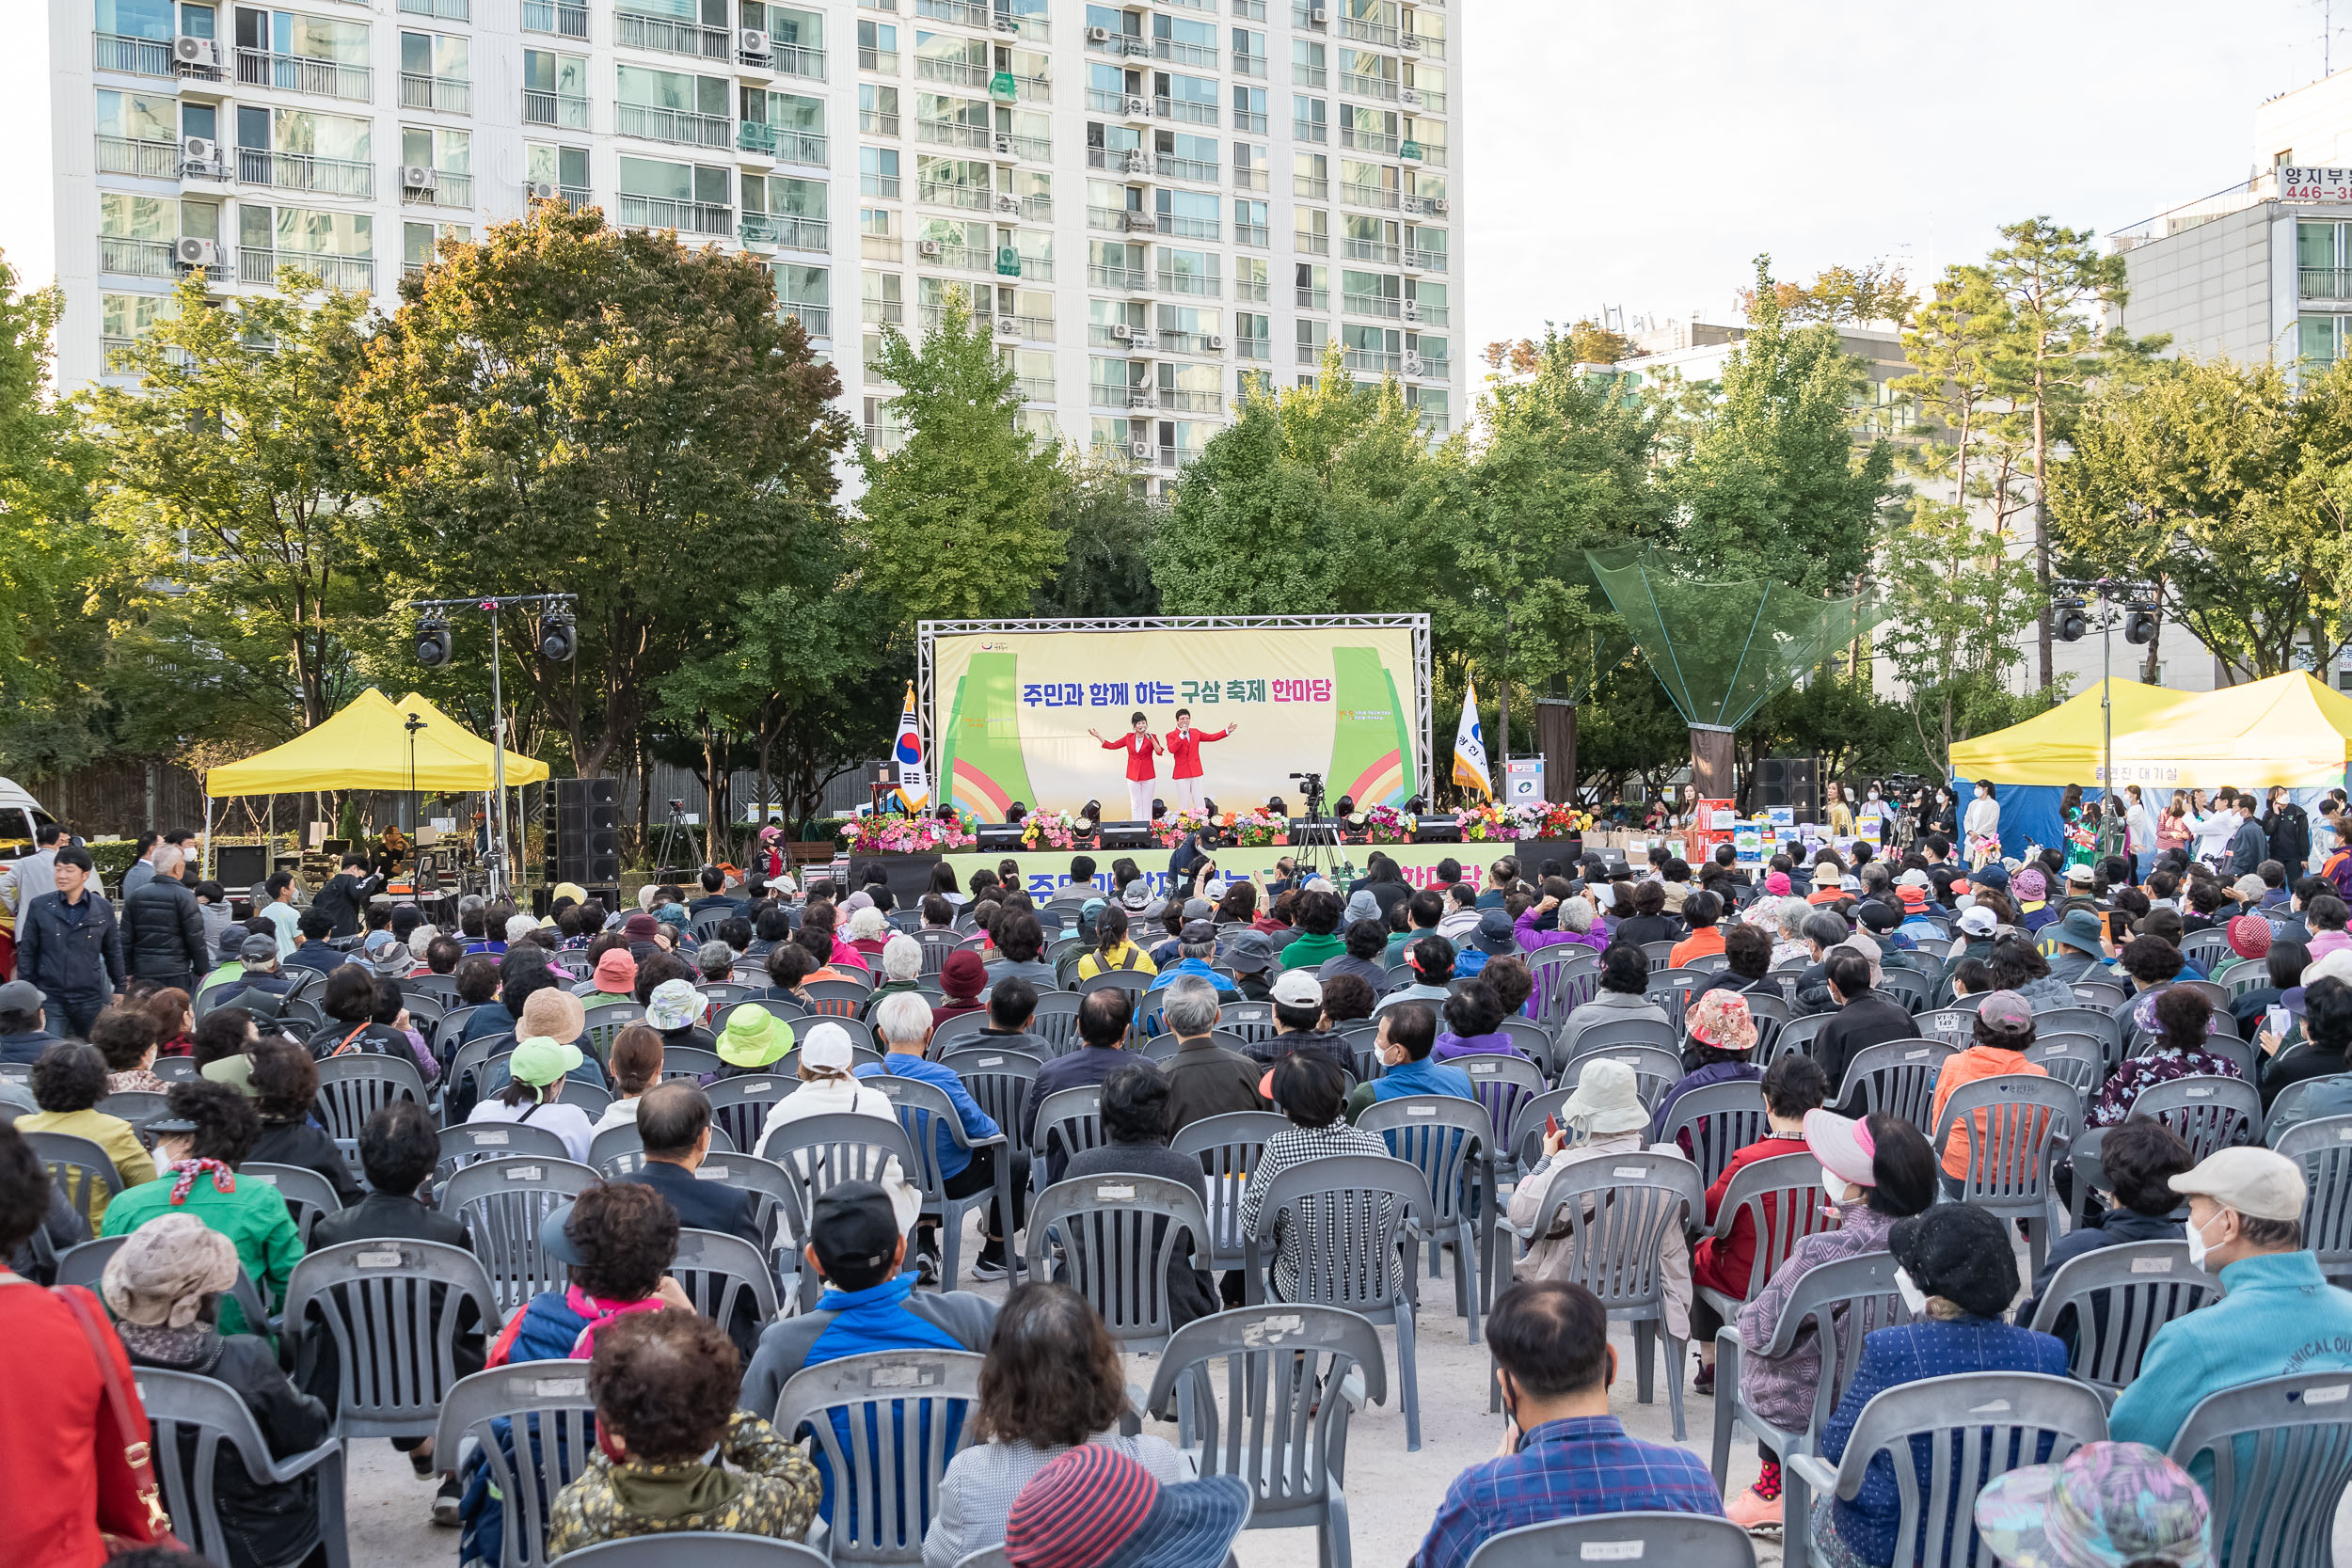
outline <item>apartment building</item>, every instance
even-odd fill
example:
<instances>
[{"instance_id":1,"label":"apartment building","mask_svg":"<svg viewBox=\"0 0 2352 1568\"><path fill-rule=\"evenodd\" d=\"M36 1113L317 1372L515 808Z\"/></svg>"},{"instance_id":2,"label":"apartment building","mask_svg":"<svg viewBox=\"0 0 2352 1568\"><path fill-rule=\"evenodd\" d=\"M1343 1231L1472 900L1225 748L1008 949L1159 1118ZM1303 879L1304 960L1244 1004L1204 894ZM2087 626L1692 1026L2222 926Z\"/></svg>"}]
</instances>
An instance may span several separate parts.
<instances>
[{"instance_id":1,"label":"apartment building","mask_svg":"<svg viewBox=\"0 0 2352 1568\"><path fill-rule=\"evenodd\" d=\"M1458 67L1458 0L33 0L18 46L40 62L0 110L0 246L26 280L64 286L57 363L68 389L112 373L110 356L153 325L178 277L198 267L223 300L270 288L278 265L294 263L392 309L402 270L425 266L441 236L469 237L545 198L602 207L609 220L759 255L774 273L777 299L838 367L849 404L878 444L893 439L873 363L885 324L916 334L957 296L988 321L1039 425L1083 446L1117 449L1168 482L1224 420L1245 377L1311 378L1334 337L1359 376L1398 375L1435 429L1459 417L1452 325L1463 305L1449 73Z\"/></svg>"}]
</instances>

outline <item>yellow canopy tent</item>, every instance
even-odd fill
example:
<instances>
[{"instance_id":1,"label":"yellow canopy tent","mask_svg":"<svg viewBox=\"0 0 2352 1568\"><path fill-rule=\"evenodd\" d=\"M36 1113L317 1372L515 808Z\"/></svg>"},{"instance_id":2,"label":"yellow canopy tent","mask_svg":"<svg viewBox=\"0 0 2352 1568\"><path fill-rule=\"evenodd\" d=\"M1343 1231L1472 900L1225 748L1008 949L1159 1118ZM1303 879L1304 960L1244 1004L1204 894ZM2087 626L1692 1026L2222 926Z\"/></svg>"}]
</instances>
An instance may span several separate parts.
<instances>
[{"instance_id":1,"label":"yellow canopy tent","mask_svg":"<svg viewBox=\"0 0 2352 1568\"><path fill-rule=\"evenodd\" d=\"M341 711L290 742L242 761L210 770L204 787L211 799L342 788L440 793L488 791L494 785L493 748L415 692L397 705L371 687ZM550 776L547 764L508 751L503 764L508 786L546 781ZM413 777L406 718L412 713L425 723L415 735Z\"/></svg>"},{"instance_id":2,"label":"yellow canopy tent","mask_svg":"<svg viewBox=\"0 0 2352 1568\"><path fill-rule=\"evenodd\" d=\"M2116 751L2118 782L2186 788L2217 786L2324 788L2344 784L2347 759L2352 759L2352 699L2299 671L2186 698L2132 735L2128 751L2119 722Z\"/></svg>"},{"instance_id":3,"label":"yellow canopy tent","mask_svg":"<svg viewBox=\"0 0 2352 1568\"><path fill-rule=\"evenodd\" d=\"M1999 784L2096 787L2105 763L2100 686L2095 682L2090 689L2047 712L2011 727L1954 744L1949 752L1952 776L1966 781L1990 779ZM2122 679L2112 683L2112 719L2118 770L2126 755L2125 741L2197 697L2188 694Z\"/></svg>"}]
</instances>

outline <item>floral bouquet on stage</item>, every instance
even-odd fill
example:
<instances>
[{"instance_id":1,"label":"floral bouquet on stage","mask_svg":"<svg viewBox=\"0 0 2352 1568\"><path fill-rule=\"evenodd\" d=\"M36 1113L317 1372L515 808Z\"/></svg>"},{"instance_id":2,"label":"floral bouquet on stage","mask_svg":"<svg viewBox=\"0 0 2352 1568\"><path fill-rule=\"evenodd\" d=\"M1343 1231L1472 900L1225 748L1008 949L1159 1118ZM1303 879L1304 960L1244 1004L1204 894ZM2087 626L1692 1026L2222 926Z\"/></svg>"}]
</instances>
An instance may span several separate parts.
<instances>
[{"instance_id":1,"label":"floral bouquet on stage","mask_svg":"<svg viewBox=\"0 0 2352 1568\"><path fill-rule=\"evenodd\" d=\"M911 817L895 815L868 815L847 822L841 830L850 853L939 853L967 850L974 847L977 841L960 819L944 819L931 815Z\"/></svg>"},{"instance_id":2,"label":"floral bouquet on stage","mask_svg":"<svg viewBox=\"0 0 2352 1568\"><path fill-rule=\"evenodd\" d=\"M1490 800L1480 804L1464 808L1457 816L1462 840L1466 842L1483 842L1491 840L1511 841L1519 836L1518 825L1511 809Z\"/></svg>"},{"instance_id":3,"label":"floral bouquet on stage","mask_svg":"<svg viewBox=\"0 0 2352 1568\"><path fill-rule=\"evenodd\" d=\"M1360 824L1368 844L1399 844L1411 842L1415 820L1394 806L1376 804L1359 814L1355 820Z\"/></svg>"},{"instance_id":4,"label":"floral bouquet on stage","mask_svg":"<svg viewBox=\"0 0 2352 1568\"><path fill-rule=\"evenodd\" d=\"M1593 814L1569 804L1554 802L1534 802L1516 808L1522 830L1522 837L1537 839L1560 839L1581 836L1595 823Z\"/></svg>"},{"instance_id":5,"label":"floral bouquet on stage","mask_svg":"<svg viewBox=\"0 0 2352 1568\"><path fill-rule=\"evenodd\" d=\"M1211 818L1205 811L1181 810L1164 814L1153 824L1153 836L1158 844L1166 847L1173 847L1188 834L1211 824Z\"/></svg>"},{"instance_id":6,"label":"floral bouquet on stage","mask_svg":"<svg viewBox=\"0 0 2352 1568\"><path fill-rule=\"evenodd\" d=\"M1248 847L1270 847L1286 843L1288 825L1286 817L1275 816L1262 808L1253 808L1248 811L1225 813L1218 820L1218 825L1236 846Z\"/></svg>"},{"instance_id":7,"label":"floral bouquet on stage","mask_svg":"<svg viewBox=\"0 0 2352 1568\"><path fill-rule=\"evenodd\" d=\"M1073 847L1077 838L1077 816L1070 812L1031 811L1023 820L1022 845L1029 850L1066 849Z\"/></svg>"}]
</instances>

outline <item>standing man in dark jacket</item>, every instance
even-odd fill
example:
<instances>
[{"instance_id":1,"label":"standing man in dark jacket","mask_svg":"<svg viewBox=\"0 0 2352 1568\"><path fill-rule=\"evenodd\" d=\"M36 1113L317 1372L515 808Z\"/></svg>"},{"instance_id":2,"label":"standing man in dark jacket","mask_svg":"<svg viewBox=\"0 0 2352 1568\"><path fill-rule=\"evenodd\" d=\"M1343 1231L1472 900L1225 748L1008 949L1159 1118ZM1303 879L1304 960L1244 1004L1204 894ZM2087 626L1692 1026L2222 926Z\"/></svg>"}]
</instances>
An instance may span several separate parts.
<instances>
[{"instance_id":1,"label":"standing man in dark jacket","mask_svg":"<svg viewBox=\"0 0 2352 1568\"><path fill-rule=\"evenodd\" d=\"M2302 807L2294 803L2284 786L2273 786L2268 792L2268 809L2260 823L2268 840L2269 858L2278 861L2286 870L2290 881L2308 872L2312 835L2308 816Z\"/></svg>"},{"instance_id":2,"label":"standing man in dark jacket","mask_svg":"<svg viewBox=\"0 0 2352 1568\"><path fill-rule=\"evenodd\" d=\"M331 935L338 938L350 937L359 932L362 913L369 898L385 884L383 877L370 873L370 858L361 852L344 855L342 871L323 887L311 905L314 911L326 914L333 922Z\"/></svg>"},{"instance_id":3,"label":"standing man in dark jacket","mask_svg":"<svg viewBox=\"0 0 2352 1568\"><path fill-rule=\"evenodd\" d=\"M72 1037L86 1037L91 1022L124 983L125 973L120 932L112 904L87 887L95 866L87 848L68 845L57 851L54 867L57 890L37 897L19 918L18 975L40 989Z\"/></svg>"},{"instance_id":4,"label":"standing man in dark jacket","mask_svg":"<svg viewBox=\"0 0 2352 1568\"><path fill-rule=\"evenodd\" d=\"M2232 842L2232 857L2229 873L2231 879L2258 874L2261 863L2270 857L2268 837L2255 816L2256 802L2254 797L2249 793L2238 796L2239 826Z\"/></svg>"},{"instance_id":5,"label":"standing man in dark jacket","mask_svg":"<svg viewBox=\"0 0 2352 1568\"><path fill-rule=\"evenodd\" d=\"M197 983L210 964L201 909L184 880L185 855L176 847L164 846L154 852L151 876L124 896L121 920L126 959L131 974L195 994Z\"/></svg>"}]
</instances>

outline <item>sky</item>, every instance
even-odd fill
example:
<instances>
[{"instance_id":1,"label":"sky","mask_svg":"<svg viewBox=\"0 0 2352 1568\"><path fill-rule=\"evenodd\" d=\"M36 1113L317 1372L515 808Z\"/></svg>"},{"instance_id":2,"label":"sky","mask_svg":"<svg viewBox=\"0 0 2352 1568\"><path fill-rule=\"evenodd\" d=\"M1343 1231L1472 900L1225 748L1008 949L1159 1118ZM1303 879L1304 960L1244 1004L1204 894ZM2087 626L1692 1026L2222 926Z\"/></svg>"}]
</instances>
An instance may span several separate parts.
<instances>
[{"instance_id":1,"label":"sky","mask_svg":"<svg viewBox=\"0 0 2352 1568\"><path fill-rule=\"evenodd\" d=\"M2352 0L1973 0L1933 7L1794 0L1772 7L1724 0L1452 0L1466 155L1458 160L1469 254L1467 328L1457 361L1497 338L1532 336L1616 305L1630 316L1736 322L1733 292L1750 281L1754 255L1771 252L1776 277L1806 279L1824 265L1898 260L1920 292L1945 265L1981 258L2001 223L2037 214L2103 233L2245 178L2252 159L2252 110L2263 100L2321 77L2323 35L2333 22L2333 57L2352 70Z\"/></svg>"}]
</instances>

